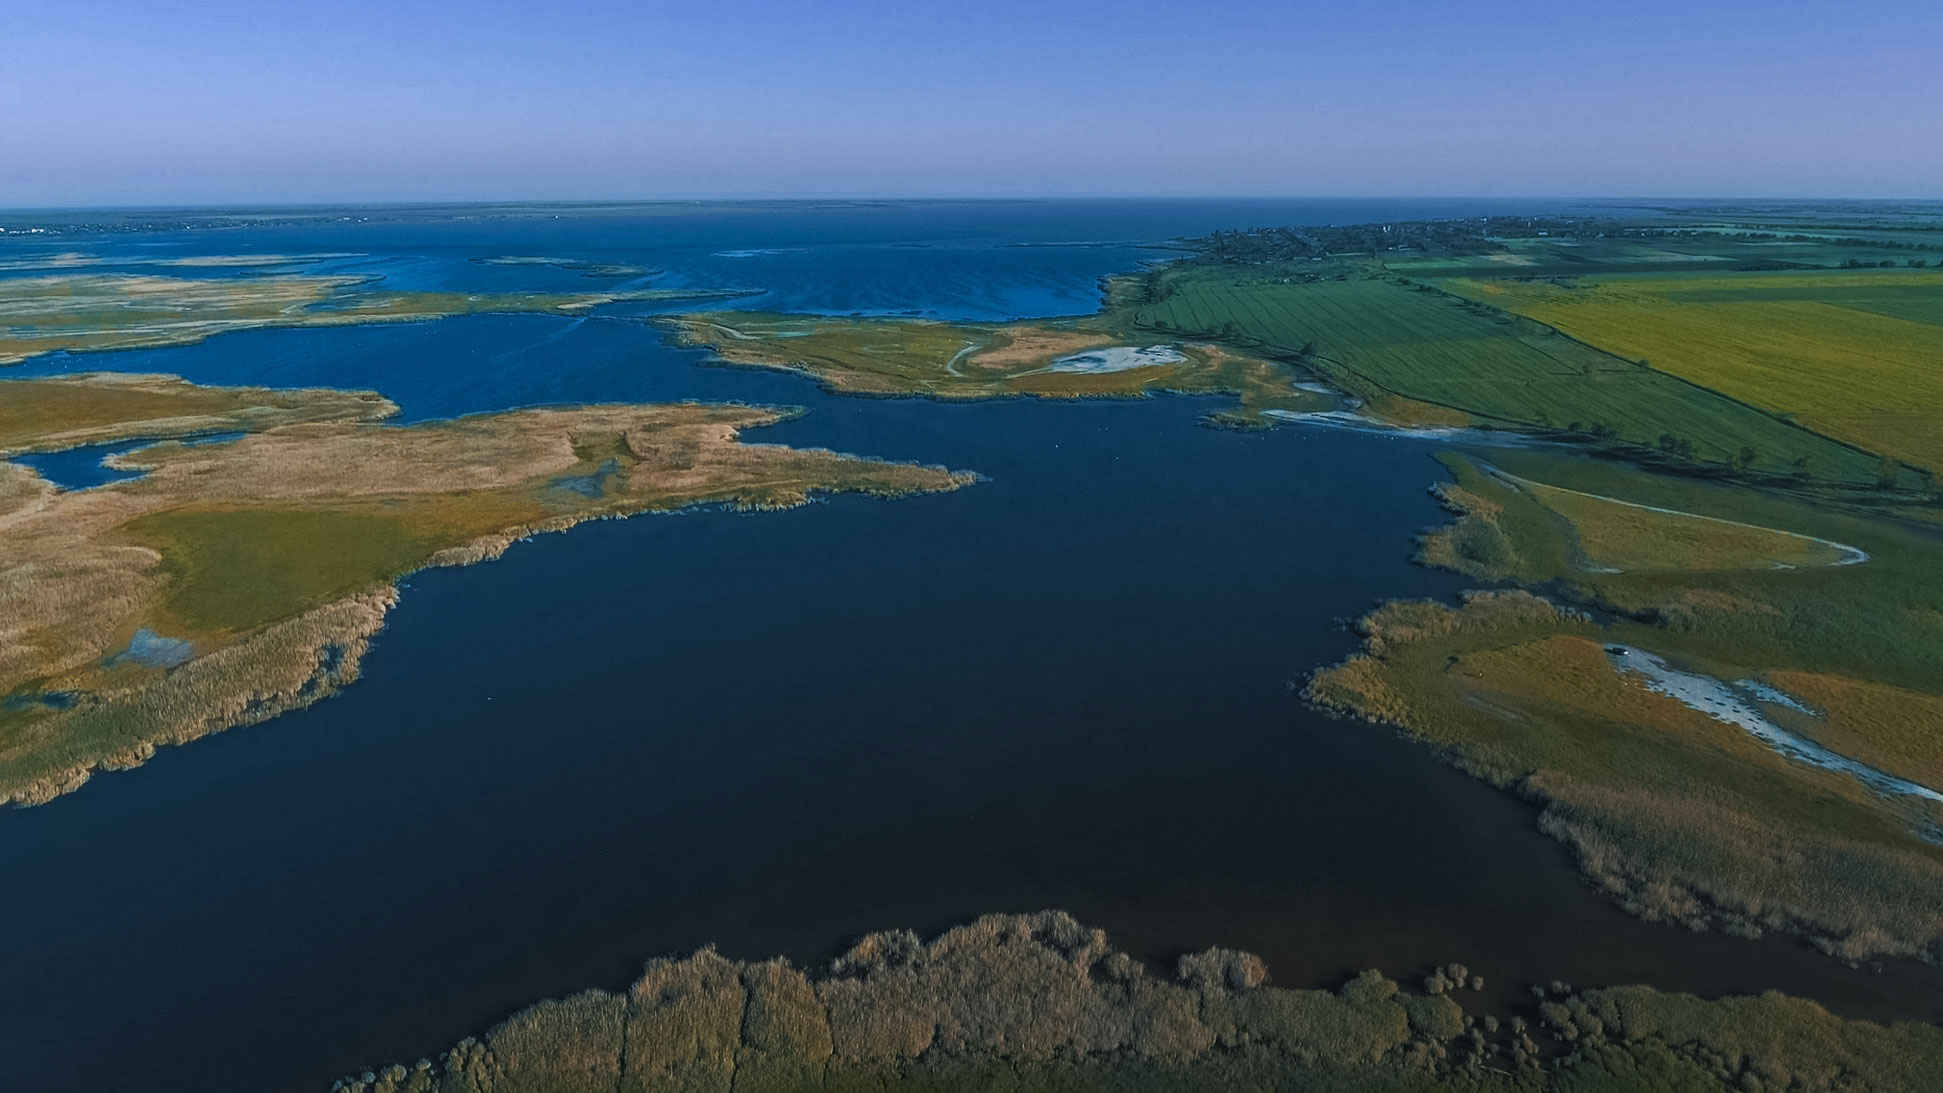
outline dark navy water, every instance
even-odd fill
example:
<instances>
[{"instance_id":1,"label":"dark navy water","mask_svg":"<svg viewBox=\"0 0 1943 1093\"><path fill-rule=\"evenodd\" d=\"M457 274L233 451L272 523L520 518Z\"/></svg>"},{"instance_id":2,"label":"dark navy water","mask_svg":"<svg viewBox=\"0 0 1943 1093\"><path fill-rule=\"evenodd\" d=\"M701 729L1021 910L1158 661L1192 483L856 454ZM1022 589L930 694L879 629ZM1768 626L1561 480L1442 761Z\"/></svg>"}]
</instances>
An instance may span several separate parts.
<instances>
[{"instance_id":1,"label":"dark navy water","mask_svg":"<svg viewBox=\"0 0 1943 1093\"><path fill-rule=\"evenodd\" d=\"M1795 943L1701 936L1628 918L1588 889L1527 806L1447 768L1390 732L1306 711L1290 684L1355 644L1339 623L1391 595L1453 596L1461 581L1405 564L1410 533L1440 518L1424 487L1440 473L1425 443L1338 430L1290 428L1253 436L1199 426L1217 400L949 403L826 397L798 376L705 366L633 318L486 317L401 326L230 334L197 346L35 362L35 372L120 367L222 382L375 386L420 419L535 402L698 397L807 406L809 413L748 438L942 463L988 476L965 491L891 501L844 497L777 514L701 512L592 524L518 545L497 563L415 575L353 688L309 710L177 748L42 807L0 814L0 1057L17 1089L321 1089L338 1073L431 1053L540 997L630 981L642 958L716 942L731 956L821 959L874 928L938 929L987 911L1064 907L1156 962L1214 943L1261 952L1280 983L1325 984L1366 965L1400 974L1458 959L1487 975L1492 1002L1514 1002L1530 981L1639 982L1712 994L1782 988L1861 1016L1943 1018L1937 977L1908 967L1852 971ZM1111 248L1003 247L994 242L1156 237L1191 231L1220 210L1121 223L1086 205L1064 226L1031 205L1011 237L993 227L980 245L1022 265L952 256L995 279L970 291L940 289L924 276L936 239L880 224L871 258L832 260L840 286L817 289L807 258L792 298L875 299L952 314L1039 314L1087 299ZM466 251L616 259L593 242L647 228L632 221L551 234L517 220L395 229L394 236L460 234ZM775 212L723 214L715 236L682 219L692 252L815 245L812 227ZM357 249L327 233L259 243L287 251ZM678 254L624 253L677 274Z\"/></svg>"}]
</instances>

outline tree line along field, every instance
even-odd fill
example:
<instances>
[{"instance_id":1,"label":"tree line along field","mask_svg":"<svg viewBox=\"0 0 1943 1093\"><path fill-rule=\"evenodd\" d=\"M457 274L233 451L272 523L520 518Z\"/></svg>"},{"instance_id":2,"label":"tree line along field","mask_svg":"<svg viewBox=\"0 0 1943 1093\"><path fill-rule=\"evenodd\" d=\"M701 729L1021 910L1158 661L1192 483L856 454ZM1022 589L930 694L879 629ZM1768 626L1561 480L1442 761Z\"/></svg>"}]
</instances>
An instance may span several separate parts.
<instances>
[{"instance_id":1,"label":"tree line along field","mask_svg":"<svg viewBox=\"0 0 1943 1093\"><path fill-rule=\"evenodd\" d=\"M1572 275L1620 270L1656 273L1687 271L1713 274L1764 270L1840 268L1849 263L1922 269L1943 263L1943 255L1931 249L1939 242L1931 237L1915 242L1895 238L1875 239L1853 237L1848 232L1837 238L1814 239L1803 236L1776 239L1748 238L1724 232L1697 230L1685 233L1644 236L1521 237L1496 239L1497 250L1471 254L1403 253L1381 255L1384 267L1390 271L1429 277L1479 276L1483 277Z\"/></svg>"},{"instance_id":2,"label":"tree line along field","mask_svg":"<svg viewBox=\"0 0 1943 1093\"><path fill-rule=\"evenodd\" d=\"M1154 277L1146 301L1131 305L1131 322L1142 329L1246 344L1267 355L1296 359L1357 395L1380 402L1388 395L1426 403L1506 426L1591 432L1641 447L1689 449L1694 459L1776 473L1806 471L1823 480L1872 485L1881 471L1880 459L1710 390L1560 334L1546 325L1428 288L1353 273L1340 280L1304 280L1267 271L1189 265Z\"/></svg>"},{"instance_id":3,"label":"tree line along field","mask_svg":"<svg viewBox=\"0 0 1943 1093\"><path fill-rule=\"evenodd\" d=\"M1451 291L1539 321L1569 334L1777 414L1783 414L1819 432L1929 470L1943 468L1943 271L1906 269L1774 273L1610 275L1566 282L1459 279L1446 284Z\"/></svg>"}]
</instances>

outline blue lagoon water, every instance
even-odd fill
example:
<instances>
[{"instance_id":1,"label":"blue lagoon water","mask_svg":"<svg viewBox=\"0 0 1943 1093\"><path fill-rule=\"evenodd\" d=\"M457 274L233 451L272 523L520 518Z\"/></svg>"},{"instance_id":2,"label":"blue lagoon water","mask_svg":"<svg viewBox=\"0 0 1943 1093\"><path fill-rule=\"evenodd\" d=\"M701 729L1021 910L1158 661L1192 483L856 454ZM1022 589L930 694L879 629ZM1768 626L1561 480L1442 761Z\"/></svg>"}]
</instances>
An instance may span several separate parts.
<instances>
[{"instance_id":1,"label":"blue lagoon water","mask_svg":"<svg viewBox=\"0 0 1943 1093\"><path fill-rule=\"evenodd\" d=\"M1389 595L1453 596L1462 581L1406 564L1410 534L1440 518L1424 487L1439 475L1427 442L1297 427L1254 436L1199 427L1215 400L949 403L828 397L795 375L708 367L634 316L481 316L396 326L240 333L181 348L38 359L18 374L114 369L174 372L202 382L376 387L417 420L538 403L703 398L808 407L749 438L945 464L988 476L968 490L894 501L841 497L783 513L706 511L592 524L518 545L497 563L415 575L353 688L308 710L178 748L44 806L0 814L0 1056L19 1089L323 1089L336 1074L431 1053L542 996L629 982L643 958L715 942L732 956L818 960L874 928L938 929L988 911L1064 907L1157 962L1215 943L1261 952L1279 983L1328 983L1367 965L1402 974L1455 959L1481 970L1502 1003L1533 981L1639 982L1712 994L1786 988L1856 1015L1943 1018L1935 976L1907 968L1852 970L1794 943L1699 936L1630 919L1589 890L1525 805L1449 769L1387 731L1313 714L1291 684L1355 645L1342 623ZM477 256L541 255L664 269L655 282L763 287L740 306L997 318L1091 310L1099 277L1164 253L1140 245L1225 225L1437 214L1439 209L1108 202L608 210L499 216L443 214L61 239L61 250L347 253L420 286L535 287L581 276L553 266L489 266Z\"/></svg>"},{"instance_id":2,"label":"blue lagoon water","mask_svg":"<svg viewBox=\"0 0 1943 1093\"><path fill-rule=\"evenodd\" d=\"M105 461L111 457L145 446L146 442L120 441L101 445L90 445L53 452L25 454L12 457L12 461L32 467L43 478L65 489L77 490L141 477L142 472L111 467Z\"/></svg>"}]
</instances>

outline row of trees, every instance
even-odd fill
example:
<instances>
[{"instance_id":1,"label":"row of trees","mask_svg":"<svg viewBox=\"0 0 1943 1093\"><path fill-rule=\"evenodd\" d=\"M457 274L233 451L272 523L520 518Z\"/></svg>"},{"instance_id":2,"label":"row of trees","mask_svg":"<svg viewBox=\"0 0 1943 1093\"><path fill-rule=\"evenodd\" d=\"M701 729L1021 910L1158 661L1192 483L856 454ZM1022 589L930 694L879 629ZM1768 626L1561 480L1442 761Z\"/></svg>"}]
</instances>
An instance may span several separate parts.
<instances>
[{"instance_id":1,"label":"row of trees","mask_svg":"<svg viewBox=\"0 0 1943 1093\"><path fill-rule=\"evenodd\" d=\"M1865 268L1887 268L1895 266L1896 262L1892 259L1884 259L1877 261L1865 260L1852 257L1842 262L1842 268L1852 269ZM1906 260L1905 265L1910 268L1923 268L1929 265L1926 259L1911 258Z\"/></svg>"},{"instance_id":2,"label":"row of trees","mask_svg":"<svg viewBox=\"0 0 1943 1093\"><path fill-rule=\"evenodd\" d=\"M1660 455L1668 460L1699 466L1705 463L1697 453L1695 443L1689 438L1666 432L1658 437L1655 447ZM1585 424L1575 421L1566 426L1565 433L1574 438L1604 445L1625 446L1615 429L1604 421ZM1906 468L1892 457L1882 456L1876 474L1876 487L1886 490L1899 489L1903 483ZM1743 445L1724 463L1728 469L1744 474L1752 472L1761 459L1761 453L1753 446ZM1789 462L1788 476L1797 480L1810 478L1810 459L1803 455ZM1934 492L1934 475L1926 469L1916 468L1913 472L1921 479L1923 492Z\"/></svg>"},{"instance_id":3,"label":"row of trees","mask_svg":"<svg viewBox=\"0 0 1943 1093\"><path fill-rule=\"evenodd\" d=\"M1569 239L1635 238L1642 239L1730 239L1742 241L1785 241L1876 249L1927 250L1935 245L1892 239L1851 238L1765 231L1728 231L1635 224L1604 218L1498 217L1382 222L1345 225L1296 226L1220 231L1186 242L1204 261L1225 264L1263 264L1325 258L1331 255L1368 254L1405 250L1433 255L1454 256L1494 253L1506 249L1497 239L1544 237ZM1870 262L1850 258L1847 266L1892 265L1892 261ZM1909 266L1927 266L1927 259L1909 259Z\"/></svg>"}]
</instances>

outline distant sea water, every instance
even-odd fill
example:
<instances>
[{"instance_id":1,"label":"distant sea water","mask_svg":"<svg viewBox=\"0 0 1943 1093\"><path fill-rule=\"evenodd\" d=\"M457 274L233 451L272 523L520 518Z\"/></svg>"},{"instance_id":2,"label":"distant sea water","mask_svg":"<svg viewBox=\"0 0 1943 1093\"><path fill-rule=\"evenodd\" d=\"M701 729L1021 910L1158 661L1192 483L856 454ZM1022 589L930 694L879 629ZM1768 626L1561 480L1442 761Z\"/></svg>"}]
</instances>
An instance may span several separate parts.
<instances>
[{"instance_id":1,"label":"distant sea water","mask_svg":"<svg viewBox=\"0 0 1943 1093\"><path fill-rule=\"evenodd\" d=\"M1943 982L1926 969L1851 970L1794 942L1702 936L1629 918L1587 887L1526 805L1452 770L1388 731L1307 711L1292 684L1355 646L1343 623L1390 595L1453 597L1462 580L1406 564L1411 533L1442 518L1424 488L1440 477L1432 442L1305 427L1252 436L1197 426L1219 399L975 403L833 398L796 375L708 367L628 312L585 317L477 316L403 325L233 333L193 346L39 359L7 376L109 369L176 373L201 382L377 387L416 421L538 403L705 398L806 406L808 414L747 438L946 464L989 476L969 490L893 501L845 497L778 514L702 512L597 523L518 545L500 562L415 575L352 688L316 707L178 748L41 807L0 814L0 1059L18 1089L324 1089L334 1075L433 1052L541 997L630 981L642 958L717 943L727 955L819 961L870 929L940 929L983 912L1063 907L1159 964L1211 944L1258 951L1282 985L1329 985L1367 965L1401 975L1457 959L1486 975L1492 1003L1515 1004L1529 982L1641 983L1711 994L1787 989L1855 1015L1943 1019ZM1100 277L1167 256L1150 245L1222 227L1571 210L1570 203L1177 201L755 205L552 210L339 210L251 225L0 239L0 260L56 249L103 256L133 271L152 254L336 254L303 267L363 271L409 289L556 290L624 284L761 288L735 307L994 319L1092 311ZM566 266L486 264L492 256L550 257L663 271L589 278ZM82 481L100 452L40 465Z\"/></svg>"},{"instance_id":2,"label":"distant sea water","mask_svg":"<svg viewBox=\"0 0 1943 1093\"><path fill-rule=\"evenodd\" d=\"M82 254L91 262L50 272L230 276L283 272L372 277L383 289L468 292L576 292L618 288L761 289L763 294L701 307L988 320L1092 313L1098 307L1100 279L1178 255L1166 243L1224 228L1490 215L1587 215L1626 211L1614 206L1571 201L1342 199L1338 200L1128 200L1089 201L680 203L587 207L528 206L0 213L0 277L47 275L23 264L34 255ZM610 307L587 321L539 316L478 316L428 323L235 333L195 347L43 356L4 372L15 377L101 370L173 372L204 383L377 387L402 406L404 422L532 404L662 398L686 384L634 366L635 355L657 348L639 318L697 304ZM205 255L291 257L287 265L185 267L163 264ZM644 273L591 276L569 265L494 263L509 256L638 268ZM52 235L17 235L22 224L59 232Z\"/></svg>"}]
</instances>

